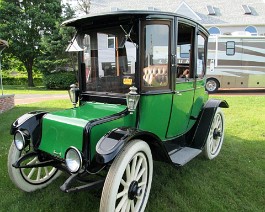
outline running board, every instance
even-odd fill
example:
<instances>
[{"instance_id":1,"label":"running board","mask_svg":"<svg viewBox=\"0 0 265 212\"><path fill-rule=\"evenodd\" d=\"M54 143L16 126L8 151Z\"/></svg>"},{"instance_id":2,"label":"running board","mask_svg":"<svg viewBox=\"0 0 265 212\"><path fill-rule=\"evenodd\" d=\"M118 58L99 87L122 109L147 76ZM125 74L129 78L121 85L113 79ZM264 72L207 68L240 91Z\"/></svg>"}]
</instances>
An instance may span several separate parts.
<instances>
[{"instance_id":1,"label":"running board","mask_svg":"<svg viewBox=\"0 0 265 212\"><path fill-rule=\"evenodd\" d=\"M173 163L177 166L182 166L186 164L188 162L194 158L202 152L202 150L188 147L184 147L179 150L174 150L169 153L169 155Z\"/></svg>"}]
</instances>

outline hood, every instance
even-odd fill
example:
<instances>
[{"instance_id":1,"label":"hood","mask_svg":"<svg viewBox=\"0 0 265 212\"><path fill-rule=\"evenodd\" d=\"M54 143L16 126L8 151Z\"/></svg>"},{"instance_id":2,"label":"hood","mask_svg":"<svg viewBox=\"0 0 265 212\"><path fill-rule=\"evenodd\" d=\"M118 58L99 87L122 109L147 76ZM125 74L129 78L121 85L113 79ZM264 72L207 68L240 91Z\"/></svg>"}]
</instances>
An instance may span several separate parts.
<instances>
[{"instance_id":1,"label":"hood","mask_svg":"<svg viewBox=\"0 0 265 212\"><path fill-rule=\"evenodd\" d=\"M83 137L85 128L91 121L103 119L104 118L121 112L126 109L126 105L118 105L88 102L83 105L79 107L50 113L46 114L43 118L42 123L42 135L40 144L39 149L43 151L47 152L57 157L64 158L66 150L71 146L75 146L77 148L82 152L83 141Z\"/></svg>"}]
</instances>

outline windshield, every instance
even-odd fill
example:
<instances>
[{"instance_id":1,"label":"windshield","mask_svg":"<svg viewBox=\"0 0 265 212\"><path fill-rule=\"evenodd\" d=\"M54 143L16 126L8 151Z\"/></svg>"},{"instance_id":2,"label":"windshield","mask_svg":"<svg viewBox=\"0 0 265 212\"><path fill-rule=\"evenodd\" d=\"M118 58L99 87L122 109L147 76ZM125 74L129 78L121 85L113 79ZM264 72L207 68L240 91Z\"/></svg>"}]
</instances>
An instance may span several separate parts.
<instances>
[{"instance_id":1,"label":"windshield","mask_svg":"<svg viewBox=\"0 0 265 212\"><path fill-rule=\"evenodd\" d=\"M78 45L83 51L83 63L85 63L86 74L86 91L92 91L108 93L128 93L129 89L135 82L135 70L137 43L133 25L120 25L104 29L99 29L95 31L88 32L77 37L77 41Z\"/></svg>"}]
</instances>

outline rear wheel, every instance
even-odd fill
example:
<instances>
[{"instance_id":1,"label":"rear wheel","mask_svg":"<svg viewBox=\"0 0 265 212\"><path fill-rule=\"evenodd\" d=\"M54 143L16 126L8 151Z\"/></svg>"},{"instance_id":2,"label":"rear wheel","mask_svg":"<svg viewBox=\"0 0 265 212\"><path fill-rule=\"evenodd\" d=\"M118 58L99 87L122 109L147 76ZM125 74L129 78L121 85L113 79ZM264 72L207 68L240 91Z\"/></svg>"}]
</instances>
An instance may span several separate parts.
<instances>
[{"instance_id":1,"label":"rear wheel","mask_svg":"<svg viewBox=\"0 0 265 212\"><path fill-rule=\"evenodd\" d=\"M220 86L219 82L217 82L219 81L213 78L208 78L210 79L207 79L206 83L206 87L205 85L207 91L210 93L214 93L217 92Z\"/></svg>"},{"instance_id":2,"label":"rear wheel","mask_svg":"<svg viewBox=\"0 0 265 212\"><path fill-rule=\"evenodd\" d=\"M207 139L204 149L204 154L206 158L211 160L212 159L216 157L219 153L221 149L223 143L224 135L224 117L223 113L220 108L217 108L217 109L214 116L210 129Z\"/></svg>"},{"instance_id":3,"label":"rear wheel","mask_svg":"<svg viewBox=\"0 0 265 212\"><path fill-rule=\"evenodd\" d=\"M44 188L60 175L60 171L56 168L49 166L45 167L23 168L15 168L11 165L14 164L22 155L26 154L25 150L20 151L18 150L13 142L10 148L8 158L8 171L10 178L15 185L22 190L26 192L32 192L38 189ZM38 164L39 162L38 157L34 156L32 156L26 160L21 163L21 165Z\"/></svg>"},{"instance_id":4,"label":"rear wheel","mask_svg":"<svg viewBox=\"0 0 265 212\"><path fill-rule=\"evenodd\" d=\"M150 191L152 179L153 169L153 163L151 151L147 143L141 140L133 140L123 148L112 164L109 171L103 188L100 206L100 212L119 211L144 211L147 203Z\"/></svg>"}]
</instances>

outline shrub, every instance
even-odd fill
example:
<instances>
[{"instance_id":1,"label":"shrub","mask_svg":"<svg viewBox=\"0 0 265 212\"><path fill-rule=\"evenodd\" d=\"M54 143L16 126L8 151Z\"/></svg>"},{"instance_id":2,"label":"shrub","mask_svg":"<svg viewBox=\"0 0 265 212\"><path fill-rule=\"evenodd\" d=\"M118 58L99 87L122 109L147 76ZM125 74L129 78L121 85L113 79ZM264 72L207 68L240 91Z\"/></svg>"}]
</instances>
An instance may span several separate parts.
<instances>
[{"instance_id":1,"label":"shrub","mask_svg":"<svg viewBox=\"0 0 265 212\"><path fill-rule=\"evenodd\" d=\"M26 76L15 76L17 77L11 76L3 76L3 84L6 85L27 85L28 81L28 77ZM43 81L42 77L34 77L33 81L36 86L40 86L43 85Z\"/></svg>"},{"instance_id":2,"label":"shrub","mask_svg":"<svg viewBox=\"0 0 265 212\"><path fill-rule=\"evenodd\" d=\"M47 89L69 89L69 86L77 81L76 78L75 73L73 72L59 72L55 73L44 76L43 81L44 84Z\"/></svg>"}]
</instances>

